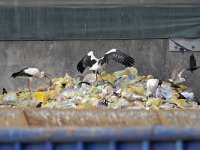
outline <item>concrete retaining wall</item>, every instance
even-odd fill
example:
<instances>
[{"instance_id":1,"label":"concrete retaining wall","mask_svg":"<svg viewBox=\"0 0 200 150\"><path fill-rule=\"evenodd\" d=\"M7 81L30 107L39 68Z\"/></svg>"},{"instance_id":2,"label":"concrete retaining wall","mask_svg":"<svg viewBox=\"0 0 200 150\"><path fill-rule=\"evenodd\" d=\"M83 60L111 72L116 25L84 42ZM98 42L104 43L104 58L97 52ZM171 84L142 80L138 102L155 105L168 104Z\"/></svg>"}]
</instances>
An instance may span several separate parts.
<instances>
[{"instance_id":1,"label":"concrete retaining wall","mask_svg":"<svg viewBox=\"0 0 200 150\"><path fill-rule=\"evenodd\" d=\"M1 61L0 66L0 88L5 88L9 91L13 90L17 90L17 88L22 88L26 87L26 81L23 79L14 79L10 78L11 74L25 67L29 67L34 66L44 70L55 77L64 76L66 72L75 77L79 74L76 69L77 62L89 51L93 50L95 55L100 58L104 53L112 48L117 48L132 56L136 61L135 67L138 68L140 75L144 75L151 74L161 79L168 79L175 65L178 64L183 67L189 67L189 58L191 54L189 51L183 54L179 52L168 52L168 39L145 39L143 40L76 40L54 41L0 41L0 57ZM192 74L188 72L187 74L189 75L185 84L195 91L195 95L200 98L199 74L199 70L198 70ZM123 66L114 62L110 62L107 69L107 72L112 72L116 70L125 68ZM195 55L197 59L197 64L200 64L200 55L197 51ZM35 88L42 82L45 80L39 80L34 86Z\"/></svg>"},{"instance_id":2,"label":"concrete retaining wall","mask_svg":"<svg viewBox=\"0 0 200 150\"><path fill-rule=\"evenodd\" d=\"M52 109L30 109L32 108L24 109L5 109L1 108L0 115L1 120L0 123L0 127L23 128L29 127L34 128L60 128L64 127L67 128L90 127L142 127L140 128L147 127L154 127L160 125L166 127L176 127L180 128L193 127L199 127L200 123L200 111L194 110L158 110L160 111L152 110L147 111L145 110L104 110L102 113L102 110L74 110Z\"/></svg>"}]
</instances>

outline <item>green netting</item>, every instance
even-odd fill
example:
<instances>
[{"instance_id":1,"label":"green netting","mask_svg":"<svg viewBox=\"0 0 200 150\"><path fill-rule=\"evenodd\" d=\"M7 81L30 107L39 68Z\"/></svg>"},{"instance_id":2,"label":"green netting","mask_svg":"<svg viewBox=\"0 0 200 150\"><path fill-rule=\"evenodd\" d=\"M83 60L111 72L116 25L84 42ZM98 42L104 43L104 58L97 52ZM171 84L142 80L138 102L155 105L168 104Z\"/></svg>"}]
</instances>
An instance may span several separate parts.
<instances>
[{"instance_id":1,"label":"green netting","mask_svg":"<svg viewBox=\"0 0 200 150\"><path fill-rule=\"evenodd\" d=\"M200 5L195 5L191 6L185 5L159 5L161 6L153 5L146 5L136 6L132 5L126 6L109 5L101 6L89 6L76 5L72 6L60 6L38 7L23 6L18 7L0 6L0 40L26 40L30 39L33 40L78 39L88 39L92 38L99 39L123 39L146 38L166 38L170 36L175 37L200 37Z\"/></svg>"}]
</instances>

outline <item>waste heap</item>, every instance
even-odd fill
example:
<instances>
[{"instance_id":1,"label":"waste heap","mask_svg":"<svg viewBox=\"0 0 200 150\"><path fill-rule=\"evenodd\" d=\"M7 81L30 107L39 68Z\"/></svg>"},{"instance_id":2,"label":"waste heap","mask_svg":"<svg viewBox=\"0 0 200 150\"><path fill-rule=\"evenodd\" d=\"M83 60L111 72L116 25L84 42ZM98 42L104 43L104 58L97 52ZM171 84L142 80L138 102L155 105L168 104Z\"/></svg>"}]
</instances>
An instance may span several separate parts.
<instances>
[{"instance_id":1,"label":"waste heap","mask_svg":"<svg viewBox=\"0 0 200 150\"><path fill-rule=\"evenodd\" d=\"M163 82L161 86L159 86L153 96L149 97L146 96L146 84L147 80L155 78L151 75L143 76L139 76L136 68L132 67L125 68L126 69L109 74L104 74L96 80L95 74L87 74L82 81L78 78L73 78L66 74L66 76L62 78L56 78L52 79L53 83L51 86L50 83L46 83L35 90L34 95L34 99L30 101L30 93L27 88L22 91L12 92L5 94L0 95L0 103L1 107L38 107L61 108L66 109L70 108L81 109L95 109L99 108L104 109L189 109L196 109L200 108L197 102L195 102L193 92L189 92L187 86L183 85L179 85L179 87L175 88L168 82Z\"/></svg>"}]
</instances>

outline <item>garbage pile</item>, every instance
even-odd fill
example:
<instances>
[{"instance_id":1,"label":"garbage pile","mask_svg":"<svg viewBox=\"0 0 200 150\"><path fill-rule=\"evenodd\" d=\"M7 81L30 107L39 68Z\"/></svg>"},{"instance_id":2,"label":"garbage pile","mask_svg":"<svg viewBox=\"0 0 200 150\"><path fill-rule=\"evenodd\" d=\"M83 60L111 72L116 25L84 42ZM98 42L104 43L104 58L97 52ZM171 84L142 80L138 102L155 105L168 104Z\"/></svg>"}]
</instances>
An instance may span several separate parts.
<instances>
[{"instance_id":1,"label":"garbage pile","mask_svg":"<svg viewBox=\"0 0 200 150\"><path fill-rule=\"evenodd\" d=\"M12 92L0 95L0 107L26 107L61 108L66 109L70 108L81 109L96 109L100 108L105 109L187 109L200 108L198 104L194 99L194 92L188 91L188 87L184 85L179 85L178 87L174 87L168 82L162 82L151 96L147 95L147 91L146 86L147 80L155 78L151 75L143 76L139 76L136 68L132 67L127 67L126 69L109 74L103 74L101 78L99 75L96 82L96 74L87 74L83 80L79 78L73 78L66 74L66 76L62 78L52 78L52 86L50 83L46 83L35 90L34 94L34 98L30 100L31 95L27 88L21 91Z\"/></svg>"}]
</instances>

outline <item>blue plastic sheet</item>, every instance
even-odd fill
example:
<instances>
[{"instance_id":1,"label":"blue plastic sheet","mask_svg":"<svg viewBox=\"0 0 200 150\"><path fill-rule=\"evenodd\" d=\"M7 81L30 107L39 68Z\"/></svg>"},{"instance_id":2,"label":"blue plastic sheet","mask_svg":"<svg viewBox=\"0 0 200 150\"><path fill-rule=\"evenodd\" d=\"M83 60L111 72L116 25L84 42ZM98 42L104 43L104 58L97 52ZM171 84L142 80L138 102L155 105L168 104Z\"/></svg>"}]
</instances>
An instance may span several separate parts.
<instances>
[{"instance_id":1,"label":"blue plastic sheet","mask_svg":"<svg viewBox=\"0 0 200 150\"><path fill-rule=\"evenodd\" d=\"M66 129L6 129L0 128L0 149L21 150L36 150L34 149L41 150L64 150L68 149L73 150L121 150L133 150L131 149L141 150L199 150L200 142L200 128L168 128L161 126L157 126L155 127L137 128L131 127L133 128L88 128Z\"/></svg>"}]
</instances>

